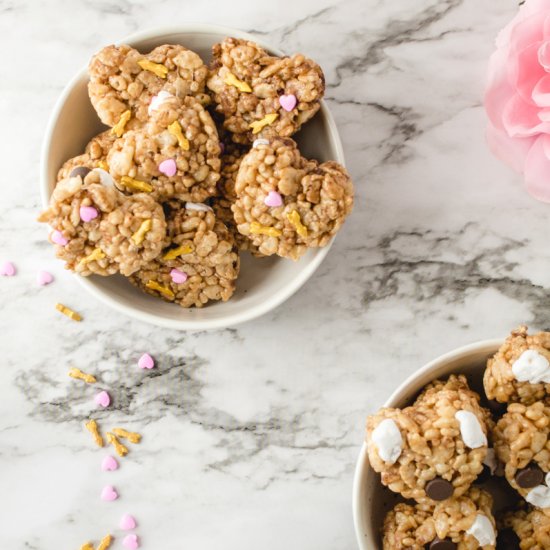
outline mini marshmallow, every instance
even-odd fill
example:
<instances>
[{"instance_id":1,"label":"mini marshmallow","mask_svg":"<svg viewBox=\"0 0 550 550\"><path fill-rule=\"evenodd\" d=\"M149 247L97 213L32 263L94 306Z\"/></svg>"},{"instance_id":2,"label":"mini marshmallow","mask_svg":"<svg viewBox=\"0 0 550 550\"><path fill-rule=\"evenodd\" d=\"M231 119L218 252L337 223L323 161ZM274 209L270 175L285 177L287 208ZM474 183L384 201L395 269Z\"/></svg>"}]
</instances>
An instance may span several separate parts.
<instances>
[{"instance_id":1,"label":"mini marshmallow","mask_svg":"<svg viewBox=\"0 0 550 550\"><path fill-rule=\"evenodd\" d=\"M269 140L262 138L257 138L259 139L254 140L252 146L253 148L257 148L260 145L269 145Z\"/></svg>"},{"instance_id":2,"label":"mini marshmallow","mask_svg":"<svg viewBox=\"0 0 550 550\"><path fill-rule=\"evenodd\" d=\"M394 420L390 419L385 419L373 430L371 438L377 449L379 455L382 460L389 464L394 464L402 453L403 440L400 431Z\"/></svg>"},{"instance_id":3,"label":"mini marshmallow","mask_svg":"<svg viewBox=\"0 0 550 550\"><path fill-rule=\"evenodd\" d=\"M188 210L199 211L212 211L211 207L205 204L199 203L190 202L186 202L184 207Z\"/></svg>"},{"instance_id":4,"label":"mini marshmallow","mask_svg":"<svg viewBox=\"0 0 550 550\"><path fill-rule=\"evenodd\" d=\"M483 446L487 446L488 443L487 439L477 418L473 413L469 411L462 410L455 413L455 417L458 421L460 425L460 430L462 438L466 446L472 449L475 449Z\"/></svg>"},{"instance_id":5,"label":"mini marshmallow","mask_svg":"<svg viewBox=\"0 0 550 550\"><path fill-rule=\"evenodd\" d=\"M526 501L534 506L541 508L550 508L550 488L546 485L540 485L533 488L525 497Z\"/></svg>"},{"instance_id":6,"label":"mini marshmallow","mask_svg":"<svg viewBox=\"0 0 550 550\"><path fill-rule=\"evenodd\" d=\"M162 104L166 102L170 98L175 96L166 91L160 91L157 96L153 96L148 107L148 113L150 117L153 112L159 109Z\"/></svg>"},{"instance_id":7,"label":"mini marshmallow","mask_svg":"<svg viewBox=\"0 0 550 550\"><path fill-rule=\"evenodd\" d=\"M112 176L107 171L102 168L96 168L92 170L92 171L97 173L99 177L101 185L105 186L106 187L115 187L115 182Z\"/></svg>"},{"instance_id":8,"label":"mini marshmallow","mask_svg":"<svg viewBox=\"0 0 550 550\"><path fill-rule=\"evenodd\" d=\"M512 368L513 373L517 381L522 382L528 382L532 384L542 383L540 382L550 383L550 363L545 357L535 350L528 349L522 353L518 359L513 363Z\"/></svg>"},{"instance_id":9,"label":"mini marshmallow","mask_svg":"<svg viewBox=\"0 0 550 550\"><path fill-rule=\"evenodd\" d=\"M496 453L494 449L492 448L488 448L486 456L484 460L483 459L483 464L487 466L490 469L491 475L494 475L498 467L498 461L496 457Z\"/></svg>"},{"instance_id":10,"label":"mini marshmallow","mask_svg":"<svg viewBox=\"0 0 550 550\"><path fill-rule=\"evenodd\" d=\"M481 547L488 545L495 545L496 541L496 534L493 525L487 516L481 514L477 514L473 524L466 532L468 534L473 536L478 542Z\"/></svg>"}]
</instances>

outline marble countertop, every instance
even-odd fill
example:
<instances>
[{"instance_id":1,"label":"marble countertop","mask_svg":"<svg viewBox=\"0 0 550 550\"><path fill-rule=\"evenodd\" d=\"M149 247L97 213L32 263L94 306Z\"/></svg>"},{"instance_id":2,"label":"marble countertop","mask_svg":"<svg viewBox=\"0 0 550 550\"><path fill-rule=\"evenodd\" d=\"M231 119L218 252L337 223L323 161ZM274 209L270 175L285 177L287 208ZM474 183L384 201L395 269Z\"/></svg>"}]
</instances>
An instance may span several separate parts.
<instances>
[{"instance_id":1,"label":"marble countertop","mask_svg":"<svg viewBox=\"0 0 550 550\"><path fill-rule=\"evenodd\" d=\"M351 483L366 414L378 407L401 379L438 354L476 340L502 336L522 321L538 328L550 327L550 254L548 246L549 207L528 197L519 178L491 157L484 142L485 117L481 101L486 64L496 33L518 9L515 1L441 0L302 0L285 5L238 0L223 3L164 0L35 1L0 0L0 43L4 51L0 65L0 121L2 180L0 191L0 258L15 261L19 275L0 280L0 392L0 547L12 550L76 549L88 539L97 540L115 527L116 549L122 548L117 523L122 512L136 515L143 548L348 550L356 548L351 515ZM236 328L206 333L175 332L134 322L96 302L53 258L42 228L34 221L40 206L38 175L40 145L49 113L65 83L99 47L148 26L207 21L242 28L289 52L302 51L319 61L326 73L328 102L337 122L357 191L356 208L323 265L302 290L271 314ZM142 431L145 439L116 473L101 473L99 465L103 453L94 447L82 426L92 407L93 390L66 377L70 365L95 372L114 395L114 409L96 414L107 427L119 424ZM53 308L56 301L77 304L86 320L78 325L62 318ZM158 367L150 372L136 369L136 358L145 350L156 356ZM105 483L115 484L122 498L107 505L98 496ZM50 269L56 276L55 284L38 288L35 279L37 269Z\"/></svg>"}]
</instances>

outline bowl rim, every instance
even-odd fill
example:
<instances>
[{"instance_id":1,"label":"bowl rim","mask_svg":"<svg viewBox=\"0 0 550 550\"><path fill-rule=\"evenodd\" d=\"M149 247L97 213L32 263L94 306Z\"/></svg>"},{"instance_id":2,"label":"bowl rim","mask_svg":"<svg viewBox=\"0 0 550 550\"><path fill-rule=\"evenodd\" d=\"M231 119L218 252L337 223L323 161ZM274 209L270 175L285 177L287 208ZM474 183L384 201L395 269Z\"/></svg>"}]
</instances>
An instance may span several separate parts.
<instances>
[{"instance_id":1,"label":"bowl rim","mask_svg":"<svg viewBox=\"0 0 550 550\"><path fill-rule=\"evenodd\" d=\"M77 280L88 292L102 303L121 313L138 320L161 327L182 330L207 330L231 327L257 318L276 308L297 292L314 273L327 255L334 241L334 236L325 247L314 249L314 255L306 267L302 268L290 282L262 302L241 312L224 315L218 319L173 319L160 317L155 314L137 310L120 302L99 288L91 279L73 273ZM115 42L117 44L125 43L129 44L173 34L199 34L210 33L236 37L253 41L268 51L280 56L283 52L250 33L222 25L199 24L201 23L154 27L130 34ZM54 129L62 109L69 95L77 83L87 76L87 65L84 65L68 82L57 99L48 119L42 143L40 155L40 192L43 209L47 207L51 193L48 178L48 162ZM345 160L342 142L334 119L323 98L318 112L324 117L335 152L335 160L345 166Z\"/></svg>"},{"instance_id":2,"label":"bowl rim","mask_svg":"<svg viewBox=\"0 0 550 550\"><path fill-rule=\"evenodd\" d=\"M437 357L430 361L407 377L391 394L384 403L382 407L394 407L404 392L420 378L442 367L446 364L478 352L487 351L488 356L492 355L505 341L501 338L493 338L479 341L456 348ZM363 534L363 522L365 502L360 498L362 485L369 469L366 443L363 441L356 463L353 480L352 495L352 513L357 543L360 550L376 550L372 547L368 547Z\"/></svg>"}]
</instances>

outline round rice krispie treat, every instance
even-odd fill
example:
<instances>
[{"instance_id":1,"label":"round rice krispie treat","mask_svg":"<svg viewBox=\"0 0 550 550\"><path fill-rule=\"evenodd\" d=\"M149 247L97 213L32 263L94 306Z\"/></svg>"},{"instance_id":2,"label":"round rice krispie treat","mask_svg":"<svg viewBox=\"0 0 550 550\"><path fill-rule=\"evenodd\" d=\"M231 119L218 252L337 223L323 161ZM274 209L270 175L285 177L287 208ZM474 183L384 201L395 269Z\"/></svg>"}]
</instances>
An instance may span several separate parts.
<instances>
[{"instance_id":1,"label":"round rice krispie treat","mask_svg":"<svg viewBox=\"0 0 550 550\"><path fill-rule=\"evenodd\" d=\"M197 54L180 45L161 45L145 55L127 45L116 46L111 45L104 48L91 59L89 66L90 81L87 87L91 101L103 124L117 128L119 135L124 131L147 121L149 115L148 110L152 97L163 91L181 98L190 95L195 96L202 104L208 104L209 98L205 90L205 85L208 69Z\"/></svg>"},{"instance_id":2,"label":"round rice krispie treat","mask_svg":"<svg viewBox=\"0 0 550 550\"><path fill-rule=\"evenodd\" d=\"M527 327L522 325L511 333L503 345L492 358L488 360L487 366L484 376L484 386L487 397L501 403L520 402L528 405L542 399L546 399L550 392L550 332L542 332L529 336Z\"/></svg>"},{"instance_id":3,"label":"round rice krispie treat","mask_svg":"<svg viewBox=\"0 0 550 550\"><path fill-rule=\"evenodd\" d=\"M383 550L476 550L480 548L487 550L496 548L496 535L495 520L491 511L493 499L488 493L477 488L472 488L463 496L450 499L433 506L418 504L413 505L402 503L397 504L386 516L383 527Z\"/></svg>"},{"instance_id":4,"label":"round rice krispie treat","mask_svg":"<svg viewBox=\"0 0 550 550\"><path fill-rule=\"evenodd\" d=\"M210 115L194 97L188 96L180 99L170 95L153 111L149 123L136 130L131 130L115 141L108 154L107 159L110 174L115 178L118 188L126 192L146 192L156 199L162 201L174 198L194 202L202 202L216 193L216 184L220 177L220 143L215 125Z\"/></svg>"},{"instance_id":5,"label":"round rice krispie treat","mask_svg":"<svg viewBox=\"0 0 550 550\"><path fill-rule=\"evenodd\" d=\"M162 207L151 198L143 194L127 197L119 192L113 187L102 185L99 173L94 170L85 175L84 179L79 175L60 181L53 192L48 209L39 216L39 221L48 223L53 229L49 240L55 245L57 257L66 262L66 268L85 276L93 274L110 275L119 272L125 275L129 275L154 258L161 252L166 233L166 225Z\"/></svg>"},{"instance_id":6,"label":"round rice krispie treat","mask_svg":"<svg viewBox=\"0 0 550 550\"><path fill-rule=\"evenodd\" d=\"M550 407L540 401L529 405L514 403L510 404L507 411L497 423L493 431L493 437L495 450L499 459L504 465L505 477L512 487L532 505L550 510L550 442L548 438L550 433Z\"/></svg>"},{"instance_id":7,"label":"round rice krispie treat","mask_svg":"<svg viewBox=\"0 0 550 550\"><path fill-rule=\"evenodd\" d=\"M203 307L207 302L219 300L227 301L233 294L239 270L239 259L235 243L225 225L216 218L211 208L203 204L187 203L183 207L175 201L165 204L168 221L168 238L165 242L166 247L161 256L134 274L130 279L133 284L152 295L177 304L183 307Z\"/></svg>"},{"instance_id":8,"label":"round rice krispie treat","mask_svg":"<svg viewBox=\"0 0 550 550\"><path fill-rule=\"evenodd\" d=\"M370 464L375 471L381 473L381 482L391 490L407 498L412 498L420 502L441 501L464 494L482 471L488 451L488 412L479 405L479 395L469 389L465 376L452 376L446 381L437 381L429 385L412 405L403 409L385 408L367 419L366 439Z\"/></svg>"},{"instance_id":9,"label":"round rice krispie treat","mask_svg":"<svg viewBox=\"0 0 550 550\"><path fill-rule=\"evenodd\" d=\"M352 209L354 192L350 177L344 167L332 161L322 163L302 157L295 142L289 138L276 138L269 141L260 139L242 160L235 183L237 199L232 208L238 231L249 238L262 254L269 256L274 254L297 260L311 247L321 247L327 245L339 229Z\"/></svg>"},{"instance_id":10,"label":"round rice krispie treat","mask_svg":"<svg viewBox=\"0 0 550 550\"><path fill-rule=\"evenodd\" d=\"M550 547L550 512L547 510L540 510L529 507L530 508L509 512L502 519L497 539L497 546L499 550L548 550Z\"/></svg>"},{"instance_id":11,"label":"round rice krispie treat","mask_svg":"<svg viewBox=\"0 0 550 550\"><path fill-rule=\"evenodd\" d=\"M318 111L325 87L324 77L321 68L313 61L300 54L282 58L271 56L254 42L227 37L222 43L213 46L213 61L207 85L212 92L217 112L224 114L224 126L233 136L233 141L241 143L251 143L255 138L274 136L289 137L298 131L300 127Z\"/></svg>"}]
</instances>

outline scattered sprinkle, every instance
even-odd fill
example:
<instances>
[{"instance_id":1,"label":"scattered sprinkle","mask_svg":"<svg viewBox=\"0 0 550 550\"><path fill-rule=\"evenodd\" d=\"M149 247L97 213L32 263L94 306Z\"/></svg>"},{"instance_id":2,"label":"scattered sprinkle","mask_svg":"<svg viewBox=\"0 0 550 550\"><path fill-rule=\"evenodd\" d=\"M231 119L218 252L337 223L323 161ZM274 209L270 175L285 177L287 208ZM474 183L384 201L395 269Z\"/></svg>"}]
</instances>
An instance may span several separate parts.
<instances>
[{"instance_id":1,"label":"scattered sprinkle","mask_svg":"<svg viewBox=\"0 0 550 550\"><path fill-rule=\"evenodd\" d=\"M139 358L138 363L138 367L142 369L152 369L155 365L155 363L153 357L147 353L145 353Z\"/></svg>"},{"instance_id":2,"label":"scattered sprinkle","mask_svg":"<svg viewBox=\"0 0 550 550\"><path fill-rule=\"evenodd\" d=\"M123 457L127 455L129 451L127 447L123 445L113 433L107 431L106 438L108 443L112 444L117 454L121 457Z\"/></svg>"},{"instance_id":3,"label":"scattered sprinkle","mask_svg":"<svg viewBox=\"0 0 550 550\"><path fill-rule=\"evenodd\" d=\"M251 93L252 91L251 87L246 82L239 80L232 72L228 72L224 79L224 83L230 86L234 86L240 91L246 93Z\"/></svg>"},{"instance_id":4,"label":"scattered sprinkle","mask_svg":"<svg viewBox=\"0 0 550 550\"><path fill-rule=\"evenodd\" d=\"M139 540L136 534L130 534L126 536L125 536L122 543L125 548L129 550L135 550L140 547L139 546Z\"/></svg>"},{"instance_id":5,"label":"scattered sprinkle","mask_svg":"<svg viewBox=\"0 0 550 550\"><path fill-rule=\"evenodd\" d=\"M7 261L0 263L0 275L10 277L15 275L16 274L16 270L15 265L11 262Z\"/></svg>"},{"instance_id":6,"label":"scattered sprinkle","mask_svg":"<svg viewBox=\"0 0 550 550\"><path fill-rule=\"evenodd\" d=\"M92 419L86 423L85 426L87 430L91 433L95 442L99 447L103 447L104 446L104 442L102 437L99 431L99 428L97 422L93 419Z\"/></svg>"},{"instance_id":7,"label":"scattered sprinkle","mask_svg":"<svg viewBox=\"0 0 550 550\"><path fill-rule=\"evenodd\" d=\"M287 218L291 224L295 227L295 229L299 236L306 238L308 235L308 231L306 226L302 224L300 215L296 209L287 214Z\"/></svg>"},{"instance_id":8,"label":"scattered sprinkle","mask_svg":"<svg viewBox=\"0 0 550 550\"><path fill-rule=\"evenodd\" d=\"M109 171L109 167L106 161L105 160L101 160L99 161L98 162L98 168L99 168L107 172Z\"/></svg>"},{"instance_id":9,"label":"scattered sprinkle","mask_svg":"<svg viewBox=\"0 0 550 550\"><path fill-rule=\"evenodd\" d=\"M67 245L69 241L63 235L60 230L55 230L50 234L50 238L53 243L58 245L63 246Z\"/></svg>"},{"instance_id":10,"label":"scattered sprinkle","mask_svg":"<svg viewBox=\"0 0 550 550\"><path fill-rule=\"evenodd\" d=\"M118 493L114 487L110 485L106 485L102 490L101 495L101 499L105 501L112 501L116 500L119 497Z\"/></svg>"},{"instance_id":11,"label":"scattered sprinkle","mask_svg":"<svg viewBox=\"0 0 550 550\"><path fill-rule=\"evenodd\" d=\"M131 117L131 111L126 109L121 115L117 123L112 127L111 132L113 134L120 138L124 133L126 124L127 124Z\"/></svg>"},{"instance_id":12,"label":"scattered sprinkle","mask_svg":"<svg viewBox=\"0 0 550 550\"><path fill-rule=\"evenodd\" d=\"M102 461L101 466L102 471L114 471L118 469L119 465L117 459L110 455L104 457Z\"/></svg>"},{"instance_id":13,"label":"scattered sprinkle","mask_svg":"<svg viewBox=\"0 0 550 550\"><path fill-rule=\"evenodd\" d=\"M64 315L75 321L80 322L82 319L81 315L76 312L68 307L60 303L56 303L55 308Z\"/></svg>"},{"instance_id":14,"label":"scattered sprinkle","mask_svg":"<svg viewBox=\"0 0 550 550\"><path fill-rule=\"evenodd\" d=\"M80 550L94 550L94 548L93 546L89 541L81 546Z\"/></svg>"},{"instance_id":15,"label":"scattered sprinkle","mask_svg":"<svg viewBox=\"0 0 550 550\"><path fill-rule=\"evenodd\" d=\"M176 120L168 126L168 130L171 135L175 136L177 140L179 145L184 151L188 151L190 147L188 139L184 135L180 123Z\"/></svg>"},{"instance_id":16,"label":"scattered sprinkle","mask_svg":"<svg viewBox=\"0 0 550 550\"><path fill-rule=\"evenodd\" d=\"M97 382L96 378L92 375L84 372L77 368L71 368L68 373L68 376L75 379L81 380L89 384L94 384Z\"/></svg>"},{"instance_id":17,"label":"scattered sprinkle","mask_svg":"<svg viewBox=\"0 0 550 550\"><path fill-rule=\"evenodd\" d=\"M119 438L127 439L131 443L136 444L140 443L142 437L140 433L135 432L131 432L123 428L113 428L112 432Z\"/></svg>"},{"instance_id":18,"label":"scattered sprinkle","mask_svg":"<svg viewBox=\"0 0 550 550\"><path fill-rule=\"evenodd\" d=\"M131 190L140 192L144 192L149 193L153 191L153 186L149 183L143 181L137 180L128 176L121 176L121 184Z\"/></svg>"},{"instance_id":19,"label":"scattered sprinkle","mask_svg":"<svg viewBox=\"0 0 550 550\"><path fill-rule=\"evenodd\" d=\"M98 247L93 250L89 255L81 259L79 263L78 262L78 267L82 267L87 264L93 261L97 261L105 258L106 256L104 252Z\"/></svg>"},{"instance_id":20,"label":"scattered sprinkle","mask_svg":"<svg viewBox=\"0 0 550 550\"><path fill-rule=\"evenodd\" d=\"M152 219L145 219L141 224L139 228L131 237L131 239L136 246L140 245L144 241L146 233L151 230L152 226Z\"/></svg>"},{"instance_id":21,"label":"scattered sprinkle","mask_svg":"<svg viewBox=\"0 0 550 550\"><path fill-rule=\"evenodd\" d=\"M105 408L109 406L111 402L111 400L109 394L105 391L101 391L101 392L97 394L94 398L94 402L98 405Z\"/></svg>"},{"instance_id":22,"label":"scattered sprinkle","mask_svg":"<svg viewBox=\"0 0 550 550\"><path fill-rule=\"evenodd\" d=\"M98 544L97 550L107 550L111 545L113 541L113 537L109 534L108 534L101 540L99 546Z\"/></svg>"},{"instance_id":23,"label":"scattered sprinkle","mask_svg":"<svg viewBox=\"0 0 550 550\"><path fill-rule=\"evenodd\" d=\"M178 284L182 284L186 282L189 276L185 273L175 268L170 271L170 275L173 283Z\"/></svg>"},{"instance_id":24,"label":"scattered sprinkle","mask_svg":"<svg viewBox=\"0 0 550 550\"><path fill-rule=\"evenodd\" d=\"M87 222L91 221L95 219L99 216L99 212L98 211L95 207L91 206L81 206L79 210L79 214L82 221Z\"/></svg>"},{"instance_id":25,"label":"scattered sprinkle","mask_svg":"<svg viewBox=\"0 0 550 550\"><path fill-rule=\"evenodd\" d=\"M275 191L270 191L264 200L264 202L267 206L272 207L279 207L283 205L283 200L281 194Z\"/></svg>"},{"instance_id":26,"label":"scattered sprinkle","mask_svg":"<svg viewBox=\"0 0 550 550\"><path fill-rule=\"evenodd\" d=\"M158 167L159 171L163 174L169 177L171 177L175 175L177 171L177 167L176 163L174 159L166 159L160 163Z\"/></svg>"},{"instance_id":27,"label":"scattered sprinkle","mask_svg":"<svg viewBox=\"0 0 550 550\"><path fill-rule=\"evenodd\" d=\"M153 62L147 59L140 59L137 63L142 69L153 73L159 77L165 79L168 73L168 69L165 65Z\"/></svg>"},{"instance_id":28,"label":"scattered sprinkle","mask_svg":"<svg viewBox=\"0 0 550 550\"><path fill-rule=\"evenodd\" d=\"M182 245L175 248L171 249L166 252L163 257L163 260L173 260L182 255L189 254L193 252L193 247L189 245Z\"/></svg>"},{"instance_id":29,"label":"scattered sprinkle","mask_svg":"<svg viewBox=\"0 0 550 550\"><path fill-rule=\"evenodd\" d=\"M175 296L172 290L167 287L160 285L157 281L151 280L150 280L144 285L149 289L154 290L160 293L166 297L170 299L174 299L176 297Z\"/></svg>"},{"instance_id":30,"label":"scattered sprinkle","mask_svg":"<svg viewBox=\"0 0 550 550\"><path fill-rule=\"evenodd\" d=\"M288 94L284 95L279 96L279 102L281 106L285 111L290 112L294 109L297 103L297 99L295 95L293 94Z\"/></svg>"},{"instance_id":31,"label":"scattered sprinkle","mask_svg":"<svg viewBox=\"0 0 550 550\"><path fill-rule=\"evenodd\" d=\"M260 234L273 237L278 237L282 235L282 233L280 230L273 227L264 226L256 222L250 222L250 234Z\"/></svg>"},{"instance_id":32,"label":"scattered sprinkle","mask_svg":"<svg viewBox=\"0 0 550 550\"><path fill-rule=\"evenodd\" d=\"M137 524L136 525L136 521L134 517L128 514L124 514L121 518L119 525L121 529L126 530L131 530L135 528Z\"/></svg>"},{"instance_id":33,"label":"scattered sprinkle","mask_svg":"<svg viewBox=\"0 0 550 550\"><path fill-rule=\"evenodd\" d=\"M249 124L249 128L251 128L253 134L258 134L264 127L272 124L278 117L278 113L272 113L266 115L263 119L253 122Z\"/></svg>"},{"instance_id":34,"label":"scattered sprinkle","mask_svg":"<svg viewBox=\"0 0 550 550\"><path fill-rule=\"evenodd\" d=\"M54 278L52 274L46 271L42 270L37 273L37 282L40 286L44 286L49 284L53 282Z\"/></svg>"}]
</instances>

